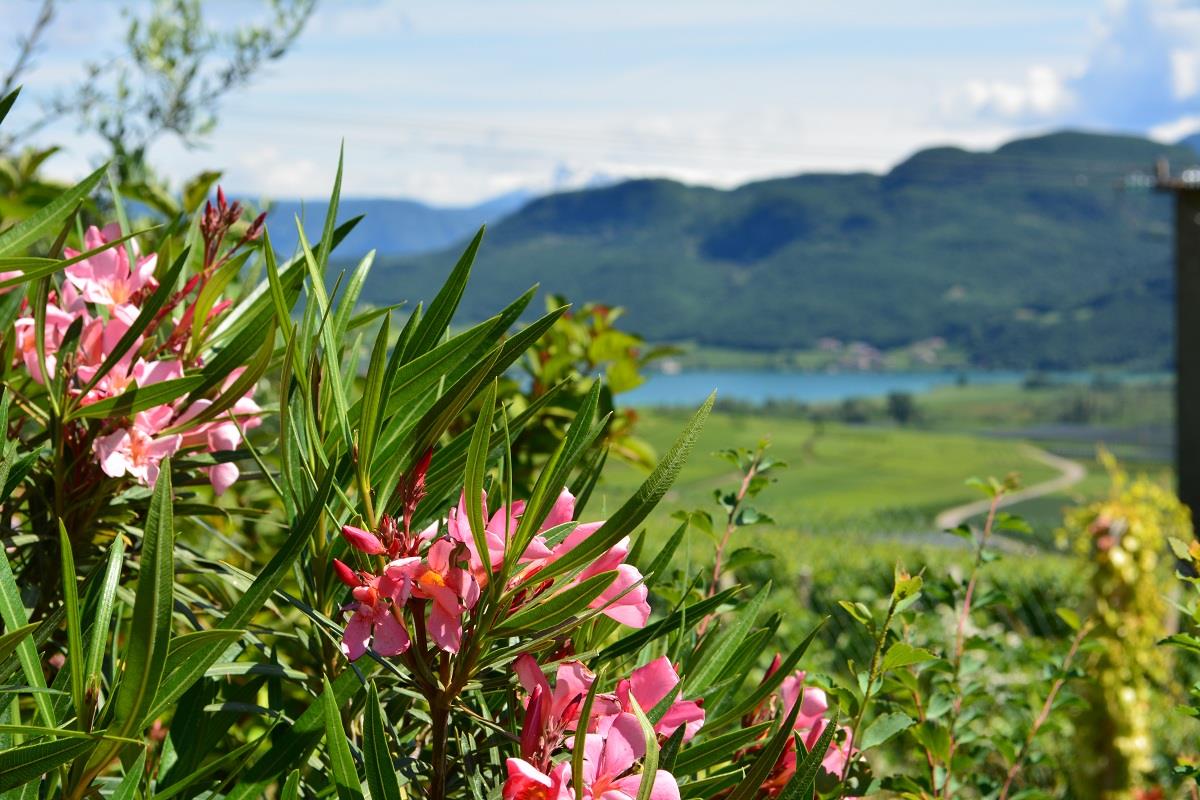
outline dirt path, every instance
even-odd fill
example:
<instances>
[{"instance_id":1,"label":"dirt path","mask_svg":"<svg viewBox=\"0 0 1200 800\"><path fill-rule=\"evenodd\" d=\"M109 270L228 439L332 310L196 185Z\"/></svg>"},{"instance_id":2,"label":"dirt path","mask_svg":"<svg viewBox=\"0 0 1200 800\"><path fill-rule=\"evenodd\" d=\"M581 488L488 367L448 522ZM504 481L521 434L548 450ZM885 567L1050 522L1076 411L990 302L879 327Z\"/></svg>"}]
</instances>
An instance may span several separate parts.
<instances>
[{"instance_id":1,"label":"dirt path","mask_svg":"<svg viewBox=\"0 0 1200 800\"><path fill-rule=\"evenodd\" d=\"M1057 456L1039 448L1028 445L1022 449L1030 456L1060 471L1059 476L1004 496L999 503L999 507L1006 507L1069 488L1080 482L1087 474L1086 468L1078 462ZM984 499L952 507L940 513L935 520L936 529L941 531L955 528L970 518L987 512L990 506L990 500Z\"/></svg>"}]
</instances>

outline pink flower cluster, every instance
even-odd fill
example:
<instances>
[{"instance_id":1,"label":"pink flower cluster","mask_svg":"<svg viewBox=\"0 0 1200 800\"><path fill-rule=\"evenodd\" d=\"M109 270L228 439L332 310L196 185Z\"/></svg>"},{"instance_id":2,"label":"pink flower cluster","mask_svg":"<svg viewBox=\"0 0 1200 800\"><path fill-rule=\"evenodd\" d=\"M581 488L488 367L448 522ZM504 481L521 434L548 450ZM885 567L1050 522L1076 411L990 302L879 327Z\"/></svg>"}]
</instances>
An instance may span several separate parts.
<instances>
[{"instance_id":1,"label":"pink flower cluster","mask_svg":"<svg viewBox=\"0 0 1200 800\"><path fill-rule=\"evenodd\" d=\"M141 256L133 246L133 264L123 243L66 267L63 285L51 295L46 308L43 348L46 369L55 374L61 367L68 375L67 390L86 406L128 391L185 376L185 363L180 359L183 323L178 324L164 346L149 338L159 320L152 324L98 381L98 371L137 318L142 304L156 288L156 255ZM236 401L225 418L187 425L212 404L203 398L185 406L181 400L140 411L130 419L108 420L92 443L93 456L104 474L116 478L128 476L147 486L154 486L162 459L186 448L216 453L237 449L244 429L258 425L261 410L248 393ZM15 322L16 358L23 363L32 380L45 383L32 311ZM240 474L235 463L223 462L206 469L216 493L223 493ZM91 251L120 237L119 229L111 224L102 230L92 227L85 232L84 247ZM71 352L62 351L67 332L78 320L83 328ZM209 317L215 317L229 306L222 302L214 307ZM233 373L225 382L226 391L240 373ZM75 250L64 250L69 259L81 254ZM190 327L190 306L184 314L188 331Z\"/></svg>"},{"instance_id":2,"label":"pink flower cluster","mask_svg":"<svg viewBox=\"0 0 1200 800\"><path fill-rule=\"evenodd\" d=\"M408 651L412 637L404 613L407 608L419 635L427 634L442 651L457 654L462 643L464 616L471 612L504 559L504 552L525 508L519 501L488 516L485 497L481 497L487 553L480 553L469 527L465 495L444 521L415 534L409 528L410 513L406 512L402 525L388 515L383 518L376 533L347 525L341 530L348 543L362 553L389 558L377 574L358 571L335 559L334 567L340 579L353 590L352 614L345 628L342 650L352 661L362 656L371 645L379 655L394 656ZM591 605L613 619L631 627L644 627L650 612L642 577L634 566L624 563L630 544L627 537L611 547L574 579L575 583L608 571L617 572L613 582ZM565 488L538 532L517 561L521 571L511 579L512 585L533 575L587 540L603 522L578 524L563 541L551 547L541 534L574 518L576 500ZM536 595L563 589L557 582L549 581L535 589ZM423 476L423 466L416 471Z\"/></svg>"},{"instance_id":3,"label":"pink flower cluster","mask_svg":"<svg viewBox=\"0 0 1200 800\"><path fill-rule=\"evenodd\" d=\"M745 724L756 724L778 716L787 717L798 702L800 706L793 729L800 734L806 749L811 751L830 723L826 716L829 709L827 695L821 688L804 686L806 672L798 671L784 678L772 703L763 705L744 720ZM761 788L767 797L773 797L779 794L793 778L797 769L797 751L794 739L788 739L783 752ZM850 728L844 726L839 729L840 737L835 736L822 761L823 771L840 779L847 763L857 752L853 747ZM777 655L767 674L768 678L777 671L781 658Z\"/></svg>"},{"instance_id":4,"label":"pink flower cluster","mask_svg":"<svg viewBox=\"0 0 1200 800\"><path fill-rule=\"evenodd\" d=\"M671 706L653 729L660 738L669 737L682 727L684 742L692 739L704 723L705 714L699 702L684 700L678 690L680 677L666 656L633 671L630 677L619 682L614 693L597 694L593 699L592 712L587 721L581 721L581 708L595 677L579 660L559 663L553 688L532 656L522 654L513 665L528 696L521 740L521 757L507 759L508 778L503 789L503 800L574 800L572 766L570 759L554 762L554 756L563 748L574 749L576 736L583 734L582 793L589 800L633 800L639 793L644 777L634 766L645 754L646 743L641 726L633 712L634 705L648 712L669 695L674 695ZM677 800L680 796L676 780L668 771L657 770L649 795L656 800Z\"/></svg>"}]
</instances>

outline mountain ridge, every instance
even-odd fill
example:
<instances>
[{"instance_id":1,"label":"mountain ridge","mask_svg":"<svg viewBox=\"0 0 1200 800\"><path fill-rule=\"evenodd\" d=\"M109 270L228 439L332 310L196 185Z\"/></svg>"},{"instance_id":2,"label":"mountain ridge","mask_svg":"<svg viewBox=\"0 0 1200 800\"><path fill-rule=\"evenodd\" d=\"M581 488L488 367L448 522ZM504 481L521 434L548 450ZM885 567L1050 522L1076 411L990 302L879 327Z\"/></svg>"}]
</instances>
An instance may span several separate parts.
<instances>
[{"instance_id":1,"label":"mountain ridge","mask_svg":"<svg viewBox=\"0 0 1200 800\"><path fill-rule=\"evenodd\" d=\"M627 307L627 326L650 339L756 350L812 348L822 337L858 340L886 349L937 336L964 350L975 365L1026 368L1079 368L1103 364L1160 369L1171 363L1171 297L1169 197L1122 187L1130 172L1148 173L1159 155L1180 166L1197 161L1195 151L1132 136L1059 131L1011 141L989 152L943 147L920 150L885 173L810 173L758 181L730 189L694 186L666 179L640 179L533 199L489 229L463 303L464 319L490 314L498 302L540 282L545 291ZM365 294L378 303L430 298L461 250L461 243L440 252L378 260Z\"/></svg>"},{"instance_id":2,"label":"mountain ridge","mask_svg":"<svg viewBox=\"0 0 1200 800\"><path fill-rule=\"evenodd\" d=\"M473 233L482 224L497 221L517 210L535 196L533 192L516 190L471 205L459 206L443 206L428 204L416 199L360 196L343 198L339 203L339 215L344 218L363 215L363 219L339 247L339 256L360 258L371 250L390 256L428 252L446 247ZM300 217L307 231L319 228L325 217L328 198L315 199L281 199L269 203L268 223L271 227L273 244L279 252L291 254L299 244L293 217Z\"/></svg>"}]
</instances>

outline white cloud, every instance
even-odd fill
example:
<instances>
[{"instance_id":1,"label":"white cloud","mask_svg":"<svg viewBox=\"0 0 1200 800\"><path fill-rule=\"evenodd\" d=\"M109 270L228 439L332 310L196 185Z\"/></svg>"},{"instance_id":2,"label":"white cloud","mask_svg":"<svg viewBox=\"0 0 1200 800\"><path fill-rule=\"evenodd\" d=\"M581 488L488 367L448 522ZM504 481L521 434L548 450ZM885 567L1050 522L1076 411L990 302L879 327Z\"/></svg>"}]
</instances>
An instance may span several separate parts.
<instances>
[{"instance_id":1,"label":"white cloud","mask_svg":"<svg viewBox=\"0 0 1200 800\"><path fill-rule=\"evenodd\" d=\"M970 116L1026 123L1077 124L1107 128L1145 131L1200 111L1200 7L1184 0L1126 0L1110 6L1087 57L1074 68L1032 67L1024 80L998 79L969 81L948 103L952 112L966 111Z\"/></svg>"},{"instance_id":2,"label":"white cloud","mask_svg":"<svg viewBox=\"0 0 1200 800\"><path fill-rule=\"evenodd\" d=\"M1031 67L1022 83L999 81L972 80L966 84L963 98L970 111L975 115L1015 118L1044 117L1065 112L1071 104L1071 97L1062 77L1048 65Z\"/></svg>"},{"instance_id":3,"label":"white cloud","mask_svg":"<svg viewBox=\"0 0 1200 800\"><path fill-rule=\"evenodd\" d=\"M1174 143L1189 135L1200 131L1200 114L1195 114L1184 116L1170 122L1150 128L1148 132L1151 138L1164 143Z\"/></svg>"}]
</instances>

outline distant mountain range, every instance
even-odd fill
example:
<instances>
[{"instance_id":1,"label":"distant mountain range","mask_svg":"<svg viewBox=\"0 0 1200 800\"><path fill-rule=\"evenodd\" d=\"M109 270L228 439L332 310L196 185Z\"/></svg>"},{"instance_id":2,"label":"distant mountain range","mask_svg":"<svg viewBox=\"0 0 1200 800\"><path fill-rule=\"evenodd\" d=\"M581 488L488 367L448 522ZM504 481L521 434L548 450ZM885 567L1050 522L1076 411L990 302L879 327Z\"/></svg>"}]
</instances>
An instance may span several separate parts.
<instances>
[{"instance_id":1,"label":"distant mountain range","mask_svg":"<svg viewBox=\"0 0 1200 800\"><path fill-rule=\"evenodd\" d=\"M941 336L979 365L1018 368L1081 368L1104 364L1159 369L1172 362L1171 199L1125 179L1150 173L1156 157L1167 157L1177 169L1197 162L1197 152L1187 145L1167 146L1141 138L1067 131L1013 141L989 153L944 146L920 151L885 174L808 174L753 183L728 191L661 180L637 180L532 199L489 228L463 305L464 318L482 318L534 283L575 300L594 300L627 307L627 326L651 339L758 350L813 348L823 336L889 348ZM437 237L460 240L438 252L380 258L364 295L376 303L427 299L436 291L461 250L467 230L486 219L478 210L462 210L454 224L439 226ZM387 243L401 240L404 223L369 216L356 239L388 253ZM346 200L343 217L371 209ZM410 253L425 245L403 240Z\"/></svg>"},{"instance_id":2,"label":"distant mountain range","mask_svg":"<svg viewBox=\"0 0 1200 800\"><path fill-rule=\"evenodd\" d=\"M343 198L339 204L339 220L364 215L363 219L338 249L339 256L359 258L374 248L379 255L397 256L439 250L475 233L482 224L495 223L518 209L535 196L532 192L518 190L472 206L456 207L438 207L407 199L369 198ZM299 245L294 220L298 215L305 226L306 235L313 240L318 238L328 205L327 199L282 200L271 203L268 218L273 245L278 252L290 254Z\"/></svg>"}]
</instances>

